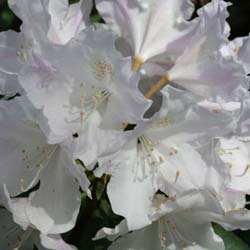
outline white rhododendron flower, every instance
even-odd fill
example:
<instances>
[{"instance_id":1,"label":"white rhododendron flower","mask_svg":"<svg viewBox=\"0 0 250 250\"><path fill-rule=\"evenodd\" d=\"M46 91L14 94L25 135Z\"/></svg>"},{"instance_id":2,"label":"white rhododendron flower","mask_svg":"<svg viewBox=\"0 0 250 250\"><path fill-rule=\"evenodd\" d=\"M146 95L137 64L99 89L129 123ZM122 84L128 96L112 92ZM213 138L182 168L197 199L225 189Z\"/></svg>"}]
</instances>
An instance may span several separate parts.
<instances>
[{"instance_id":1,"label":"white rhododendron flower","mask_svg":"<svg viewBox=\"0 0 250 250\"><path fill-rule=\"evenodd\" d=\"M206 97L218 98L219 97L228 101L242 97L242 90L238 94L239 89L245 89L247 85L247 79L243 67L231 56L224 56L219 49L227 42L227 24L225 20L228 15L226 7L228 5L223 1L213 1L198 11L200 17L199 24L191 41L191 43L184 53L176 60L175 64L167 73L165 77L169 82L173 82L196 94Z\"/></svg>"},{"instance_id":2,"label":"white rhododendron flower","mask_svg":"<svg viewBox=\"0 0 250 250\"><path fill-rule=\"evenodd\" d=\"M162 0L158 1L152 0L141 1L133 0L132 1L126 0L117 0L113 1L109 0L97 0L97 6L98 10L110 28L116 32L128 42L131 48L135 64L133 69L137 70L140 65L156 56L167 53L175 55L183 51L183 46L190 36L194 27L194 23L186 21L192 16L194 7L190 0Z\"/></svg>"},{"instance_id":3,"label":"white rhododendron flower","mask_svg":"<svg viewBox=\"0 0 250 250\"><path fill-rule=\"evenodd\" d=\"M104 173L111 174L111 179L108 185L107 192L114 212L125 217L128 222L128 226L130 230L139 228L150 222L147 213L151 205L150 201L158 189L167 190L169 195L175 196L177 192L181 192L187 189L196 188L200 188L206 185L207 173L212 170L204 163L199 154L191 146L184 144L187 142L199 145L205 143L212 136L226 133L235 127L235 121L230 119L230 115L222 112L211 112L199 106L194 102L200 99L188 93L168 87L167 91L162 92L164 97L162 110L157 114L147 123L138 124L133 133L129 133L130 141L119 151L109 156L99 157L99 168L94 171L98 177ZM204 173L202 177L197 178L200 172ZM204 133L203 127L206 126L206 132ZM200 180L199 184L192 181ZM192 174L194 175L192 179L188 179ZM121 197L127 197L125 200Z\"/></svg>"},{"instance_id":4,"label":"white rhododendron flower","mask_svg":"<svg viewBox=\"0 0 250 250\"><path fill-rule=\"evenodd\" d=\"M120 249L124 250L129 249L137 250L142 249L148 250L153 248L156 249L171 249L175 250L180 249L195 249L199 250L208 249L225 249L223 242L214 232L211 225L212 221L221 223L226 227L233 229L235 226L244 229L247 225L249 223L250 215L248 211L237 212L237 211L225 214L222 208L214 196L203 190L200 191L190 190L174 200L170 199L163 195L157 195L154 200L154 208L152 211L152 219L154 222L150 225L141 229L129 233L125 222L123 222L114 230L104 228L97 233L95 239L106 237L114 241L109 248L109 250L116 250ZM125 236L115 239L121 235Z\"/></svg>"},{"instance_id":5,"label":"white rhododendron flower","mask_svg":"<svg viewBox=\"0 0 250 250\"><path fill-rule=\"evenodd\" d=\"M250 48L249 36L231 39L228 8L231 4L223 0L212 0L197 9L196 1L186 0L8 0L8 7L21 19L20 32L8 30L0 33L0 246L3 250L46 250L76 250L83 242L85 248L91 245L88 241L98 231L93 240L108 238L111 242L108 250L225 250L224 241L214 232L214 222L229 231L250 229L250 217L248 197L250 193L250 100L249 96ZM117 224L114 228L105 227L106 223Z\"/></svg>"},{"instance_id":6,"label":"white rhododendron flower","mask_svg":"<svg viewBox=\"0 0 250 250\"><path fill-rule=\"evenodd\" d=\"M67 152L61 145L48 144L45 136L40 129L38 124L32 119L32 115L26 107L27 103L20 100L14 100L8 102L3 101L0 103L1 113L1 152L1 184L6 185L11 195L16 195L26 191L35 185L40 181L40 185L39 189L31 194L29 199L30 205L27 210L26 213L31 223L37 227L42 233L62 233L71 229L74 225L80 206L81 198L79 190L79 184L83 190L89 192L88 187L89 183L84 171L80 166L76 165ZM56 207L60 204L60 210ZM43 217L37 215L43 215Z\"/></svg>"},{"instance_id":7,"label":"white rhododendron flower","mask_svg":"<svg viewBox=\"0 0 250 250\"><path fill-rule=\"evenodd\" d=\"M137 88L139 77L132 72L129 58L124 58L114 49L115 36L110 32L101 27L96 30L92 28L87 29L65 46L51 46L45 43L43 58L38 55L34 55L34 64L24 66L19 77L19 81L25 90L28 97L37 109L42 109L43 113L48 120L49 128L45 133L48 135L50 142L54 143L68 141L75 147L78 152L74 152L87 166L96 160L97 155L108 149L107 142L113 140L118 132L123 132L122 123L137 123L141 118L152 102L146 99ZM104 140L105 146L101 148L102 142L97 140ZM96 142L92 140L93 133L96 137ZM107 44L105 50L102 49L103 44ZM116 143L112 143L114 149L116 147ZM62 57L62 61L57 59ZM119 141L117 137L117 145Z\"/></svg>"}]
</instances>

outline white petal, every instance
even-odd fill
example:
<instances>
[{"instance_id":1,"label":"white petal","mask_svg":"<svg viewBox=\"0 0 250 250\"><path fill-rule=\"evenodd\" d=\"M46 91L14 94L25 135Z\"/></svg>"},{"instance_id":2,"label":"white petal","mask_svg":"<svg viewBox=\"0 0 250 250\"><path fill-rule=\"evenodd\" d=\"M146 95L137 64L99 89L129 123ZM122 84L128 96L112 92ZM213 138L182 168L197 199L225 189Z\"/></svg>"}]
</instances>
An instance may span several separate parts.
<instances>
[{"instance_id":1,"label":"white petal","mask_svg":"<svg viewBox=\"0 0 250 250\"><path fill-rule=\"evenodd\" d=\"M250 172L248 171L250 167L250 158L249 143L245 142L241 142L237 137L233 137L229 139L224 138L220 138L220 139L216 147L217 156L225 165L225 167L230 169L231 180L228 186L229 189L239 191L246 193L250 193L249 183L250 179Z\"/></svg>"},{"instance_id":2,"label":"white petal","mask_svg":"<svg viewBox=\"0 0 250 250\"><path fill-rule=\"evenodd\" d=\"M197 145L206 143L211 137L216 136L223 135L233 130L236 126L236 120L239 112L238 108L234 111L227 111L221 108L217 108L209 110L207 107L203 107L200 103L200 98L186 91L176 89L170 86L162 90L163 97L166 97L167 113L163 110L163 113L156 123L147 133L149 137L157 141L165 140L169 143L179 143L188 142ZM164 109L163 105L161 109Z\"/></svg>"},{"instance_id":3,"label":"white petal","mask_svg":"<svg viewBox=\"0 0 250 250\"><path fill-rule=\"evenodd\" d=\"M69 112L68 105L69 107L69 99L71 92L68 80L61 74L55 71L49 63L42 59L36 58L32 67L28 66L23 68L21 73L19 75L19 81L22 86L25 90L28 97L34 106L38 109L42 109L45 116L48 120L49 128L47 131L44 131L48 137L49 143L57 143L62 141L70 135L72 135L72 131L76 130L76 124L67 122L67 116Z\"/></svg>"},{"instance_id":4,"label":"white petal","mask_svg":"<svg viewBox=\"0 0 250 250\"><path fill-rule=\"evenodd\" d=\"M13 249L16 247L23 247L19 249L28 250L33 250L34 245L32 240L28 240L32 230L24 231L16 224L13 221L11 215L8 211L4 209L0 209L0 248L4 250L7 249Z\"/></svg>"},{"instance_id":5,"label":"white petal","mask_svg":"<svg viewBox=\"0 0 250 250\"><path fill-rule=\"evenodd\" d=\"M199 95L206 97L211 97L215 98L219 96L226 100L233 100L232 95L239 88L246 88L247 84L244 68L237 62L233 56L224 56L219 50L222 45L226 43L224 23L227 16L227 12L226 10L227 4L223 1L214 1L207 5L199 12L201 20L200 22L200 26L197 31L195 36L195 40L184 53L176 62L176 64L169 72L170 81L171 81ZM217 37L214 40L214 31ZM240 97L235 94L235 99ZM213 31L215 26L218 30ZM212 32L213 36L209 35Z\"/></svg>"},{"instance_id":6,"label":"white petal","mask_svg":"<svg viewBox=\"0 0 250 250\"><path fill-rule=\"evenodd\" d=\"M92 170L96 163L98 159L106 156L112 154L120 149L128 139L130 135L128 135L122 131L118 131L113 129L103 129L99 127L102 122L101 115L96 111L92 113L91 117L87 120L86 125L82 131L78 133L79 137L70 139L66 142L73 152L74 158L77 159L79 158L89 170ZM95 138L95 141L92 139Z\"/></svg>"},{"instance_id":7,"label":"white petal","mask_svg":"<svg viewBox=\"0 0 250 250\"><path fill-rule=\"evenodd\" d=\"M242 43L240 47L238 46L237 45L237 41L235 41L236 45L236 53L238 53L238 58L242 63L245 68L248 75L250 72L250 38L249 36L247 37L242 38Z\"/></svg>"},{"instance_id":8,"label":"white petal","mask_svg":"<svg viewBox=\"0 0 250 250\"><path fill-rule=\"evenodd\" d=\"M46 157L46 151L50 148L47 144L45 137L37 126L29 120L23 108L16 98L16 100L6 102L2 101L0 107L1 111L0 116L1 122L0 145L1 171L0 180L2 186L5 183L11 195L16 195L30 188L36 183L42 166Z\"/></svg>"},{"instance_id":9,"label":"white petal","mask_svg":"<svg viewBox=\"0 0 250 250\"><path fill-rule=\"evenodd\" d=\"M181 193L187 190L198 189L206 187L207 176L210 170L210 169L202 159L200 155L194 148L189 145L185 144L174 146L171 148L167 148L167 146L163 144L166 148L162 147L161 153L168 156L160 167L159 171L161 175L160 178L160 185L162 185L161 189L164 190L168 194L172 196L176 194ZM165 148L165 152L163 151ZM202 171L202 175L200 174Z\"/></svg>"},{"instance_id":10,"label":"white petal","mask_svg":"<svg viewBox=\"0 0 250 250\"><path fill-rule=\"evenodd\" d=\"M19 198L11 199L6 186L4 184L3 190L4 188L4 206L12 213L14 222L21 226L23 230L25 230L30 226L30 222L26 214L27 200L27 198Z\"/></svg>"},{"instance_id":11,"label":"white petal","mask_svg":"<svg viewBox=\"0 0 250 250\"><path fill-rule=\"evenodd\" d=\"M16 93L23 94L23 89L20 85L17 80L17 78L15 75L11 75L0 72L0 94L6 96L4 97L14 96Z\"/></svg>"},{"instance_id":12,"label":"white petal","mask_svg":"<svg viewBox=\"0 0 250 250\"><path fill-rule=\"evenodd\" d=\"M47 235L41 234L40 236L42 245L47 248L53 250L76 250L77 248L64 242L64 241L60 235Z\"/></svg>"},{"instance_id":13,"label":"white petal","mask_svg":"<svg viewBox=\"0 0 250 250\"><path fill-rule=\"evenodd\" d=\"M127 225L127 224L126 220L123 220L119 223L121 224L116 225L115 228L111 229L112 228L107 228L105 227L98 231L93 239L94 240L98 240L104 238L106 238L112 241L120 236L125 234L129 232Z\"/></svg>"},{"instance_id":14,"label":"white petal","mask_svg":"<svg viewBox=\"0 0 250 250\"><path fill-rule=\"evenodd\" d=\"M40 180L40 188L34 192L30 199L30 203L27 209L27 215L32 224L40 231L45 234L53 233L54 234L67 232L74 227L81 203L81 196L79 190L79 186L73 176L71 176L68 169L68 165L72 163L64 151L58 148L51 158L49 163L42 173Z\"/></svg>"},{"instance_id":15,"label":"white petal","mask_svg":"<svg viewBox=\"0 0 250 250\"><path fill-rule=\"evenodd\" d=\"M48 32L48 38L55 43L60 44L65 44L79 33L85 27L85 23L83 21L83 14L81 9L82 1L74 4L69 5L69 2L66 0L59 0L53 1L49 0L48 11L51 17L51 23L50 28Z\"/></svg>"},{"instance_id":16,"label":"white petal","mask_svg":"<svg viewBox=\"0 0 250 250\"><path fill-rule=\"evenodd\" d=\"M97 6L98 10L108 25L121 36L127 39L133 49L133 56L139 56L145 61L168 50L169 53L175 53L180 50L180 45L191 30L193 26L187 24L186 20L189 19L193 11L193 6L190 1L163 0L157 1L150 1L147 8L142 8L142 6L135 1L121 0L112 1L110 0L97 0Z\"/></svg>"},{"instance_id":17,"label":"white petal","mask_svg":"<svg viewBox=\"0 0 250 250\"><path fill-rule=\"evenodd\" d=\"M151 206L151 201L156 190L154 186L153 179L153 173L147 168L146 164L145 159L140 159L139 153L137 151L136 147L137 141L132 142L123 149L120 154L118 154L116 159L109 163L112 167L111 172L112 176L110 181L108 185L107 191L111 204L113 211L117 214L121 215L125 217L127 221L129 230L133 230L144 226L151 223L148 217L149 210Z\"/></svg>"},{"instance_id":18,"label":"white petal","mask_svg":"<svg viewBox=\"0 0 250 250\"><path fill-rule=\"evenodd\" d=\"M8 74L16 74L19 72L21 65L20 61L18 59L18 52L20 49L20 44L21 37L20 33L19 33L12 31L8 31L4 32L1 32L0 37L0 57L5 59L0 61L0 71L4 72Z\"/></svg>"},{"instance_id":19,"label":"white petal","mask_svg":"<svg viewBox=\"0 0 250 250\"><path fill-rule=\"evenodd\" d=\"M156 250L160 250L162 249L160 245L159 234L158 235L157 223L154 223L154 224L128 234L125 236L120 238L114 242L112 244L108 249L109 250L150 250L154 249Z\"/></svg>"},{"instance_id":20,"label":"white petal","mask_svg":"<svg viewBox=\"0 0 250 250\"><path fill-rule=\"evenodd\" d=\"M206 250L213 249L224 250L224 246L223 242L214 232L210 223L200 223L194 217L185 218L185 213L181 214L175 215L160 219L161 221L155 222L151 225L139 230L137 230L113 242L109 249L110 250L138 250L165 249L163 248L174 250ZM196 220L192 221L193 218Z\"/></svg>"},{"instance_id":21,"label":"white petal","mask_svg":"<svg viewBox=\"0 0 250 250\"><path fill-rule=\"evenodd\" d=\"M44 4L47 5L47 0L39 1L32 1L31 3L27 3L27 1L23 0L9 0L8 3L11 9L22 21L23 22L22 27L22 32L23 32L32 36L38 39L44 39L46 36L48 30L49 24L49 16L47 12L46 12L44 8Z\"/></svg>"}]
</instances>

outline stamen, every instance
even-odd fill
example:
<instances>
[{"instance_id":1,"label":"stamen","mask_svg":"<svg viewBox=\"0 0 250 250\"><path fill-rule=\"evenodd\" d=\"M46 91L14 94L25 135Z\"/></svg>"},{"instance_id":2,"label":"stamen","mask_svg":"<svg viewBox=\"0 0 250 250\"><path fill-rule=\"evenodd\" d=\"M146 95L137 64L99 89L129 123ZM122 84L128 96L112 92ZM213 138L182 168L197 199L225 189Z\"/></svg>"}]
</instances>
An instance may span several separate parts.
<instances>
[{"instance_id":1,"label":"stamen","mask_svg":"<svg viewBox=\"0 0 250 250\"><path fill-rule=\"evenodd\" d=\"M159 219L159 237L161 245L161 249L164 250L165 250L167 246L166 247L167 233L165 222L164 217L163 217Z\"/></svg>"},{"instance_id":2,"label":"stamen","mask_svg":"<svg viewBox=\"0 0 250 250\"><path fill-rule=\"evenodd\" d=\"M17 53L17 59L22 63L27 63L28 61L28 57L27 52L26 52L23 50L19 51Z\"/></svg>"},{"instance_id":3,"label":"stamen","mask_svg":"<svg viewBox=\"0 0 250 250\"><path fill-rule=\"evenodd\" d=\"M170 123L169 119L167 118L163 118L165 119L162 119L154 125L156 126L154 127L165 127L169 125Z\"/></svg>"},{"instance_id":4,"label":"stamen","mask_svg":"<svg viewBox=\"0 0 250 250\"><path fill-rule=\"evenodd\" d=\"M244 208L240 207L242 208L237 208L229 210L225 212L226 215L231 213L243 211L245 208L243 207Z\"/></svg>"},{"instance_id":5,"label":"stamen","mask_svg":"<svg viewBox=\"0 0 250 250\"><path fill-rule=\"evenodd\" d=\"M90 114L100 106L111 94L109 91L105 90L98 90L95 94L90 97L87 97L87 98L83 95L80 96L80 102L79 106L81 106L78 108L74 106L67 106L65 105L64 107L69 109L69 112L73 117L69 119L68 117L65 121L70 123L73 122L79 122L82 124L88 118Z\"/></svg>"},{"instance_id":6,"label":"stamen","mask_svg":"<svg viewBox=\"0 0 250 250\"><path fill-rule=\"evenodd\" d=\"M14 249L20 249L25 242L30 237L34 230L30 228L24 232L20 237L19 235L18 241L19 241L17 245Z\"/></svg>"},{"instance_id":7,"label":"stamen","mask_svg":"<svg viewBox=\"0 0 250 250\"><path fill-rule=\"evenodd\" d=\"M113 65L105 59L100 59L94 63L93 68L96 80L101 81L108 80L108 82L111 82L113 77Z\"/></svg>"},{"instance_id":8,"label":"stamen","mask_svg":"<svg viewBox=\"0 0 250 250\"><path fill-rule=\"evenodd\" d=\"M234 175L237 177L241 177L245 175L248 171L250 168L250 164L248 164L245 169L243 173L239 175Z\"/></svg>"},{"instance_id":9,"label":"stamen","mask_svg":"<svg viewBox=\"0 0 250 250\"><path fill-rule=\"evenodd\" d=\"M20 188L21 192L25 192L25 190L24 186L25 180L22 178L20 178Z\"/></svg>"},{"instance_id":10,"label":"stamen","mask_svg":"<svg viewBox=\"0 0 250 250\"><path fill-rule=\"evenodd\" d=\"M148 163L150 166L154 166L162 163L164 160L163 156L156 152L154 148L154 147L156 144L157 143L153 143L149 138L145 136L142 136L138 138L141 143L142 150L146 156Z\"/></svg>"},{"instance_id":11,"label":"stamen","mask_svg":"<svg viewBox=\"0 0 250 250\"><path fill-rule=\"evenodd\" d=\"M176 173L176 175L174 183L177 183L178 179L180 175L180 173L179 169Z\"/></svg>"},{"instance_id":12,"label":"stamen","mask_svg":"<svg viewBox=\"0 0 250 250\"><path fill-rule=\"evenodd\" d=\"M170 82L170 79L168 73L166 73L157 83L153 85L153 86L145 95L145 97L149 99L150 98L162 88Z\"/></svg>"},{"instance_id":13,"label":"stamen","mask_svg":"<svg viewBox=\"0 0 250 250\"><path fill-rule=\"evenodd\" d=\"M132 70L135 72L139 72L138 71L143 63L144 63L144 60L139 56L135 56L133 60Z\"/></svg>"},{"instance_id":14,"label":"stamen","mask_svg":"<svg viewBox=\"0 0 250 250\"><path fill-rule=\"evenodd\" d=\"M169 242L171 241L177 245L175 246L179 249L181 249L184 247L193 246L197 245L197 243L193 241L190 241L183 237L181 233L178 230L177 226L169 217L165 216L159 219L159 237L161 245L161 249L163 250L167 250L167 234L170 240Z\"/></svg>"},{"instance_id":15,"label":"stamen","mask_svg":"<svg viewBox=\"0 0 250 250\"><path fill-rule=\"evenodd\" d=\"M239 147L235 147L233 148L228 148L224 149L222 148L218 150L217 151L218 155L222 155L227 154L231 155L234 153L231 151L240 150L240 148Z\"/></svg>"},{"instance_id":16,"label":"stamen","mask_svg":"<svg viewBox=\"0 0 250 250\"><path fill-rule=\"evenodd\" d=\"M136 165L135 163L135 168L133 171L135 175L134 179L141 179L145 178L147 173L149 172L153 175L158 171L157 166L161 165L164 161L165 160L164 158L158 150L154 148L158 142L152 142L149 138L144 135L144 136L139 136L137 145L138 149L137 149L139 156L137 159L138 163ZM148 171L145 170L149 169L148 170Z\"/></svg>"}]
</instances>

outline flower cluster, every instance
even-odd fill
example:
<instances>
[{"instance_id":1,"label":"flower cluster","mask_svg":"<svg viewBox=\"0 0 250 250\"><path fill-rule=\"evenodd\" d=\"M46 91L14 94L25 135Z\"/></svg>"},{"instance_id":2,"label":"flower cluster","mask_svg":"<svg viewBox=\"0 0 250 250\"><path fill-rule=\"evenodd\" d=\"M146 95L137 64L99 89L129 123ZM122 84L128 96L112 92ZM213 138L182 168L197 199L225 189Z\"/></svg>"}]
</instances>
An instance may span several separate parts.
<instances>
[{"instance_id":1,"label":"flower cluster","mask_svg":"<svg viewBox=\"0 0 250 250\"><path fill-rule=\"evenodd\" d=\"M21 32L8 31L0 33L0 92L3 97L0 101L0 205L6 209L0 209L0 249L31 249L34 243L39 249L70 250L77 249L63 241L60 235L74 228L81 204L81 193L85 192L91 199L90 183L85 171L92 171L96 178L108 175L107 193L114 213L125 217L114 229L102 227L93 240L107 238L113 242L108 250L225 250L224 244L221 238L214 233L212 222L218 223L228 230L240 229L245 230L250 229L250 213L246 208L246 194L250 194L250 103L248 75L250 71L250 37L229 41L230 28L227 22L229 4L223 0L213 0L198 10L195 18L193 2L189 0L96 0L95 6L106 24L91 24L90 15L93 5L92 0L82 0L70 5L67 0L8 0L9 6L22 21Z\"/></svg>"}]
</instances>

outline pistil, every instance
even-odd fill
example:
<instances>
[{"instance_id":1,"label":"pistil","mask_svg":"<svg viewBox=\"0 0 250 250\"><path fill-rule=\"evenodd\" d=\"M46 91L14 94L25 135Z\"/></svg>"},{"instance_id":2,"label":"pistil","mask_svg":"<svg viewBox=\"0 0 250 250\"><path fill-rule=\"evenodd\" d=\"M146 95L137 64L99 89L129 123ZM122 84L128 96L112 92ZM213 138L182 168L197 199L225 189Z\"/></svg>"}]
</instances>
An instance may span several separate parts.
<instances>
[{"instance_id":1,"label":"pistil","mask_svg":"<svg viewBox=\"0 0 250 250\"><path fill-rule=\"evenodd\" d=\"M170 82L169 75L167 72L157 83L152 86L152 87L145 95L146 98L150 98L156 93Z\"/></svg>"}]
</instances>

